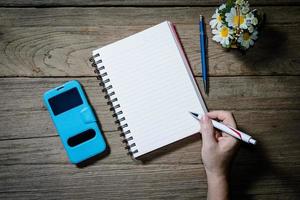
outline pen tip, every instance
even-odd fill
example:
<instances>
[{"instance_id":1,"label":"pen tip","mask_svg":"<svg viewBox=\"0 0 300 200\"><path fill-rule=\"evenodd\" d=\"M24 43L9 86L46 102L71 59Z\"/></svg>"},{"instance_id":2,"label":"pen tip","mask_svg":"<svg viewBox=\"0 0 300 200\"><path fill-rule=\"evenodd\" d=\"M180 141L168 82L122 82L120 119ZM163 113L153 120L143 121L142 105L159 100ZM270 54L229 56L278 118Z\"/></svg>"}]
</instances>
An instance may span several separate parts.
<instances>
[{"instance_id":1,"label":"pen tip","mask_svg":"<svg viewBox=\"0 0 300 200\"><path fill-rule=\"evenodd\" d=\"M207 96L208 94L208 86L206 81L207 80L203 81L204 87L204 91Z\"/></svg>"},{"instance_id":2,"label":"pen tip","mask_svg":"<svg viewBox=\"0 0 300 200\"><path fill-rule=\"evenodd\" d=\"M191 112L189 113L197 117L198 115L198 114Z\"/></svg>"}]
</instances>

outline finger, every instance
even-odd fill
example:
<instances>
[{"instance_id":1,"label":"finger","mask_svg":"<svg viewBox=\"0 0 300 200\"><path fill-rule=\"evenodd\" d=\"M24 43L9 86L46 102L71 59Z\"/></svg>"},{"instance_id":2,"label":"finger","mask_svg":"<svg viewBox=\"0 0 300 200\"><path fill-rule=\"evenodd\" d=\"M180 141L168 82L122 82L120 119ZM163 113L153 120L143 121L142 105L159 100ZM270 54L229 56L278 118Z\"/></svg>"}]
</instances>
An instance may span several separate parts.
<instances>
[{"instance_id":1,"label":"finger","mask_svg":"<svg viewBox=\"0 0 300 200\"><path fill-rule=\"evenodd\" d=\"M201 130L203 142L203 145L215 145L217 141L216 141L214 133L214 129L212 124L211 119L209 119L207 115L204 115L200 121L201 126Z\"/></svg>"},{"instance_id":2,"label":"finger","mask_svg":"<svg viewBox=\"0 0 300 200\"><path fill-rule=\"evenodd\" d=\"M210 111L212 112L208 112L207 115L208 117L212 118L216 118L223 121L224 120L228 118L231 118L232 116L232 114L230 112L226 111Z\"/></svg>"},{"instance_id":3,"label":"finger","mask_svg":"<svg viewBox=\"0 0 300 200\"><path fill-rule=\"evenodd\" d=\"M229 133L222 132L221 133L222 137L234 137L228 134Z\"/></svg>"},{"instance_id":4,"label":"finger","mask_svg":"<svg viewBox=\"0 0 300 200\"><path fill-rule=\"evenodd\" d=\"M241 141L231 136L227 136L229 137L223 137L219 138L219 142L220 140L224 140L224 142L226 142L228 146L232 147L232 148L236 146L239 146L240 142Z\"/></svg>"},{"instance_id":5,"label":"finger","mask_svg":"<svg viewBox=\"0 0 300 200\"><path fill-rule=\"evenodd\" d=\"M234 137L225 132L221 131L221 136L223 137L227 137L234 138Z\"/></svg>"},{"instance_id":6,"label":"finger","mask_svg":"<svg viewBox=\"0 0 300 200\"><path fill-rule=\"evenodd\" d=\"M223 136L221 132L222 131L216 130L215 131L215 136L217 140L221 137Z\"/></svg>"},{"instance_id":7,"label":"finger","mask_svg":"<svg viewBox=\"0 0 300 200\"><path fill-rule=\"evenodd\" d=\"M217 119L221 121L225 124L231 126L235 128L236 126L236 124L232 114L230 112L226 111L212 111L207 113L208 117L215 119Z\"/></svg>"}]
</instances>

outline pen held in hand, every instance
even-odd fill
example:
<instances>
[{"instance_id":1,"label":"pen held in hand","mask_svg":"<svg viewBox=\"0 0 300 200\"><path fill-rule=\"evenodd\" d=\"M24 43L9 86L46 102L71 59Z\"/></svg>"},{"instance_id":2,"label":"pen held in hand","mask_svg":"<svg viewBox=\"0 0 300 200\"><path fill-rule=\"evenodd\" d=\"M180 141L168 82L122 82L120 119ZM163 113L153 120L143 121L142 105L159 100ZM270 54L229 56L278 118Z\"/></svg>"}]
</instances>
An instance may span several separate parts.
<instances>
[{"instance_id":1,"label":"pen held in hand","mask_svg":"<svg viewBox=\"0 0 300 200\"><path fill-rule=\"evenodd\" d=\"M256 140L251 137L251 136L236 129L214 120L212 120L212 123L214 127L234 137L247 143L253 144L254 145L256 144ZM195 119L200 120L201 116L200 115L196 113L190 112L190 113Z\"/></svg>"}]
</instances>

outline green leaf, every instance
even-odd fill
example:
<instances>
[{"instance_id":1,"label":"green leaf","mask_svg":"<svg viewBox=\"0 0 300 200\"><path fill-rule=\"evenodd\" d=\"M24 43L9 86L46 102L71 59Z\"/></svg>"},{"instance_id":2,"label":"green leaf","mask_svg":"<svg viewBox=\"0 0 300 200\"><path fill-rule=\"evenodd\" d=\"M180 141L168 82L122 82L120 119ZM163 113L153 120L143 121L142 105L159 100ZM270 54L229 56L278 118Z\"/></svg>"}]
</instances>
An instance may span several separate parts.
<instances>
[{"instance_id":1,"label":"green leaf","mask_svg":"<svg viewBox=\"0 0 300 200\"><path fill-rule=\"evenodd\" d=\"M226 5L230 7L232 7L234 5L235 1L236 0L227 0Z\"/></svg>"}]
</instances>

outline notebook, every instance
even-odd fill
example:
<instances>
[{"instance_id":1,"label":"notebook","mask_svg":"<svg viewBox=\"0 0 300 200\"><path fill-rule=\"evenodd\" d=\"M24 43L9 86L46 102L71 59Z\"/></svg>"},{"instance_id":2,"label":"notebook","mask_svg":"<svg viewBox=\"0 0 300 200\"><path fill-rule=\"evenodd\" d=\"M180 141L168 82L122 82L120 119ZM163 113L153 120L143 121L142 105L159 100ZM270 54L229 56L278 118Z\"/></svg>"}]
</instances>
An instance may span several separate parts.
<instances>
[{"instance_id":1,"label":"notebook","mask_svg":"<svg viewBox=\"0 0 300 200\"><path fill-rule=\"evenodd\" d=\"M157 25L118 41L93 51L91 60L100 80L110 104L118 123L127 146L130 155L136 158L164 146L175 142L196 133L200 130L199 122L191 116L190 111L202 114L208 111L207 109L195 81L188 62L172 22L166 21Z\"/></svg>"}]
</instances>

